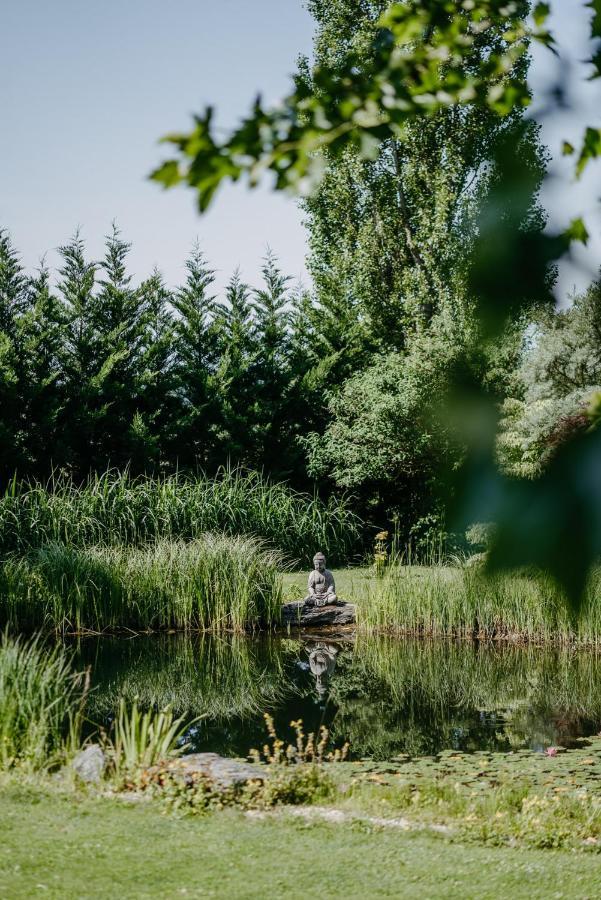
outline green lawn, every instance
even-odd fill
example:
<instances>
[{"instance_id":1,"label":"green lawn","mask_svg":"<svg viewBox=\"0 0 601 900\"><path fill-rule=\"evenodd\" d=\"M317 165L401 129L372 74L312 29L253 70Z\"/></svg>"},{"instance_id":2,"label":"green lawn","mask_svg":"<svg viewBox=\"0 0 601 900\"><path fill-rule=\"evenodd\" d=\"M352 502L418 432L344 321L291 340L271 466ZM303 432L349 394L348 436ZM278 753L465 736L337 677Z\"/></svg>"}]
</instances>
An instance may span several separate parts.
<instances>
[{"instance_id":1,"label":"green lawn","mask_svg":"<svg viewBox=\"0 0 601 900\"><path fill-rule=\"evenodd\" d=\"M357 825L248 820L235 811L215 813L204 818L175 818L161 814L155 804L127 805L115 799L84 799L8 780L0 788L0 898L144 898L148 897L303 898L310 896L356 898L385 897L430 898L591 898L601 896L601 866L598 856L557 851L502 849L455 844L440 836L375 829Z\"/></svg>"},{"instance_id":2,"label":"green lawn","mask_svg":"<svg viewBox=\"0 0 601 900\"><path fill-rule=\"evenodd\" d=\"M363 598L374 575L373 567L360 567L333 570L337 594L341 599L353 602L359 602ZM304 571L284 574L284 601L303 599L307 593L308 570Z\"/></svg>"}]
</instances>

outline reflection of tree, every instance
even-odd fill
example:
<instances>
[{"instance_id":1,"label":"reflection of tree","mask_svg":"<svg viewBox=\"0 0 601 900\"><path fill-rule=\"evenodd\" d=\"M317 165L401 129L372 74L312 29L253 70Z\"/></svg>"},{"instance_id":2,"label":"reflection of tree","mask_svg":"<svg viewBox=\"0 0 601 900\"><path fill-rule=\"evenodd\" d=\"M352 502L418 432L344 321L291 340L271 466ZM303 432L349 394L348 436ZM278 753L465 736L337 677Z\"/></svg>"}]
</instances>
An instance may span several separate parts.
<instances>
[{"instance_id":1,"label":"reflection of tree","mask_svg":"<svg viewBox=\"0 0 601 900\"><path fill-rule=\"evenodd\" d=\"M523 746L541 747L553 743L567 744L580 734L593 731L601 720L601 699L596 688L599 658L593 654L563 650L544 650L502 646L476 646L464 643L405 641L368 638L359 641L352 658L340 656L329 696L338 709L331 726L334 735L349 739L353 754L385 759L398 753L425 754L447 748L503 750Z\"/></svg>"},{"instance_id":2,"label":"reflection of tree","mask_svg":"<svg viewBox=\"0 0 601 900\"><path fill-rule=\"evenodd\" d=\"M296 651L295 643L270 640L251 641L238 635L214 636L155 635L148 638L139 636L133 640L106 638L94 643L86 641L79 650L84 662L91 662L96 690L92 693L91 712L98 718L111 714L120 695L130 699L137 697L141 706L161 708L169 704L177 715L205 715L211 718L222 719L234 716L259 716L267 708L280 702L290 688L290 680L286 675L286 668Z\"/></svg>"},{"instance_id":3,"label":"reflection of tree","mask_svg":"<svg viewBox=\"0 0 601 900\"><path fill-rule=\"evenodd\" d=\"M194 748L244 756L252 746L261 746L265 737L262 712L272 713L278 735L292 739L290 721L301 718L306 731L317 731L322 723L329 728L336 746L349 739L353 756L386 759L400 753L416 755L433 754L445 748L503 750L514 747L568 744L576 735L595 732L601 723L601 696L597 687L601 670L601 656L589 652L447 642L360 637L356 643L294 640L276 637L154 635L131 640L114 638L81 642L78 662L92 665L95 688L91 698L90 717L100 723L114 711L118 696L138 697L141 707L172 705L177 714L206 716L191 736Z\"/></svg>"}]
</instances>

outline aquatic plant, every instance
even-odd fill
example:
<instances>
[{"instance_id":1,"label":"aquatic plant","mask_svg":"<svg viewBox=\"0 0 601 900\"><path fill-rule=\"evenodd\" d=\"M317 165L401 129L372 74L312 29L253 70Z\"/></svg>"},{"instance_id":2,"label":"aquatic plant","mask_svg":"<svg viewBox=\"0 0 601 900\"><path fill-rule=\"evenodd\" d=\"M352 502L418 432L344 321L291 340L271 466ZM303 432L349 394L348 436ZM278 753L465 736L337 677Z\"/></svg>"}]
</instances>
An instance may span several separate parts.
<instances>
[{"instance_id":1,"label":"aquatic plant","mask_svg":"<svg viewBox=\"0 0 601 900\"><path fill-rule=\"evenodd\" d=\"M45 483L13 481L0 499L0 554L25 552L51 542L63 543L81 548L93 545L141 545L159 539L194 540L206 532L257 536L288 555L308 564L317 547L330 555L331 562L347 562L349 557L360 545L362 523L343 500L334 498L324 502L315 496L299 493L282 483L271 483L259 473L223 467L213 478L199 473L195 476L131 477L128 472L111 471L91 477L81 486L65 475L58 474Z\"/></svg>"},{"instance_id":2,"label":"aquatic plant","mask_svg":"<svg viewBox=\"0 0 601 900\"><path fill-rule=\"evenodd\" d=\"M103 743L109 759L112 772L117 779L125 779L133 777L142 769L146 769L184 753L188 749L184 739L185 727L182 718L175 718L171 709L140 711L136 699L130 704L122 697L118 705L110 734L105 736Z\"/></svg>"},{"instance_id":3,"label":"aquatic plant","mask_svg":"<svg viewBox=\"0 0 601 900\"><path fill-rule=\"evenodd\" d=\"M46 647L39 636L26 640L11 637L5 632L0 638L0 770L18 766L33 769L40 769L62 761L68 753L79 746L84 704L87 692L87 673L75 673L72 666L72 656L63 646Z\"/></svg>"},{"instance_id":4,"label":"aquatic plant","mask_svg":"<svg viewBox=\"0 0 601 900\"><path fill-rule=\"evenodd\" d=\"M471 636L489 639L509 638L529 640L575 641L595 643L601 641L601 569L595 570L590 577L586 595L578 621L573 619L561 591L552 579L540 571L532 571L486 576L480 564L430 567L405 566L397 562L391 565L366 595L358 610L362 627L392 632Z\"/></svg>"},{"instance_id":5,"label":"aquatic plant","mask_svg":"<svg viewBox=\"0 0 601 900\"><path fill-rule=\"evenodd\" d=\"M191 542L161 540L141 547L109 546L77 547L54 543L30 551L23 558L9 557L0 564L0 588L3 598L0 608L0 620L19 630L49 627L63 631L102 630L119 628L142 629L181 628L240 630L278 621L281 607L281 556L254 538L206 534Z\"/></svg>"}]
</instances>

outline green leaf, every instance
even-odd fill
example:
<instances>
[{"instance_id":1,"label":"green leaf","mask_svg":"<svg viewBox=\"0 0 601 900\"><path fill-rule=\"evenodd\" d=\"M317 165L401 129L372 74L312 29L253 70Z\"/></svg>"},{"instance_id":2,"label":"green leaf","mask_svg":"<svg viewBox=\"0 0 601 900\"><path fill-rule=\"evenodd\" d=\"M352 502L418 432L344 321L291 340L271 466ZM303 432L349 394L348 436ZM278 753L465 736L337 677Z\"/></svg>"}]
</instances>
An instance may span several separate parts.
<instances>
[{"instance_id":1,"label":"green leaf","mask_svg":"<svg viewBox=\"0 0 601 900\"><path fill-rule=\"evenodd\" d=\"M564 233L566 237L569 241L578 241L585 245L588 244L589 234L582 218L578 216L578 218L573 219L569 226Z\"/></svg>"},{"instance_id":2,"label":"green leaf","mask_svg":"<svg viewBox=\"0 0 601 900\"><path fill-rule=\"evenodd\" d=\"M167 189L181 182L182 178L179 171L179 163L175 160L169 160L164 162L161 166L156 169L148 176L150 180L154 180L161 184Z\"/></svg>"},{"instance_id":3,"label":"green leaf","mask_svg":"<svg viewBox=\"0 0 601 900\"><path fill-rule=\"evenodd\" d=\"M579 178L590 160L601 156L601 128L587 127L585 135L576 168L576 173Z\"/></svg>"},{"instance_id":4,"label":"green leaf","mask_svg":"<svg viewBox=\"0 0 601 900\"><path fill-rule=\"evenodd\" d=\"M591 1L585 5L593 11L593 17L591 23L591 38L601 38L601 0L589 0Z\"/></svg>"},{"instance_id":5,"label":"green leaf","mask_svg":"<svg viewBox=\"0 0 601 900\"><path fill-rule=\"evenodd\" d=\"M550 7L548 3L540 2L534 7L533 13L533 18L537 28L544 24L548 17L550 13Z\"/></svg>"},{"instance_id":6,"label":"green leaf","mask_svg":"<svg viewBox=\"0 0 601 900\"><path fill-rule=\"evenodd\" d=\"M566 156L573 155L575 151L575 147L568 141L564 140L562 146L562 155Z\"/></svg>"}]
</instances>

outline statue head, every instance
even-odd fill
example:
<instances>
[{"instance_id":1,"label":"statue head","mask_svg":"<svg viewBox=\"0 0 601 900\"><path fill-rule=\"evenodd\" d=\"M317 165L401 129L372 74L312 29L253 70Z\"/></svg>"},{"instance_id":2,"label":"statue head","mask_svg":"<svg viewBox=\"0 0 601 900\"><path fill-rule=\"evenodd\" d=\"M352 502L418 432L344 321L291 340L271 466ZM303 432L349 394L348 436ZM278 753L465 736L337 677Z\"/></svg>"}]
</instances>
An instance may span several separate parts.
<instances>
[{"instance_id":1,"label":"statue head","mask_svg":"<svg viewBox=\"0 0 601 900\"><path fill-rule=\"evenodd\" d=\"M326 560L324 554L320 552L315 554L313 561L314 567L317 571L324 572L326 565Z\"/></svg>"}]
</instances>

